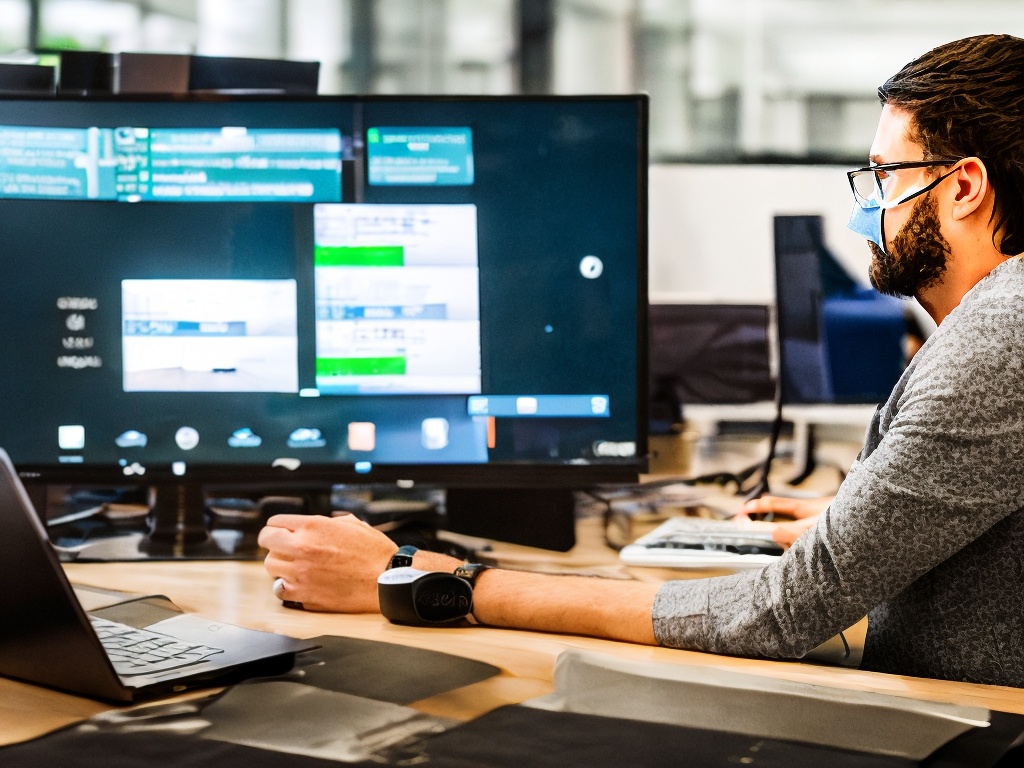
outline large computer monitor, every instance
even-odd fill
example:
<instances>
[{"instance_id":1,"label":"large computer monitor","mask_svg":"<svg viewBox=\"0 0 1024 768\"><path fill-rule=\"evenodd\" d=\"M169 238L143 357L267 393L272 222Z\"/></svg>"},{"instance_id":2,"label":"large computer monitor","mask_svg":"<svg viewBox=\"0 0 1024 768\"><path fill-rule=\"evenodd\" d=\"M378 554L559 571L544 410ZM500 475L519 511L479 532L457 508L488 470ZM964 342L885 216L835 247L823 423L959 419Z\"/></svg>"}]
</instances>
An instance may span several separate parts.
<instances>
[{"instance_id":1,"label":"large computer monitor","mask_svg":"<svg viewBox=\"0 0 1024 768\"><path fill-rule=\"evenodd\" d=\"M433 485L452 490L448 521L460 529L562 548L571 545L571 512L556 504L540 521L531 502L503 511L501 502L536 489L564 494L592 483L634 480L646 467L646 97L212 97L74 98L0 100L0 240L3 244L0 399L6 404L0 439L24 478L39 484L133 484L153 491L152 532L138 543L145 556L178 553L183 538L197 555L217 556L205 531L204 488L227 486Z\"/></svg>"}]
</instances>

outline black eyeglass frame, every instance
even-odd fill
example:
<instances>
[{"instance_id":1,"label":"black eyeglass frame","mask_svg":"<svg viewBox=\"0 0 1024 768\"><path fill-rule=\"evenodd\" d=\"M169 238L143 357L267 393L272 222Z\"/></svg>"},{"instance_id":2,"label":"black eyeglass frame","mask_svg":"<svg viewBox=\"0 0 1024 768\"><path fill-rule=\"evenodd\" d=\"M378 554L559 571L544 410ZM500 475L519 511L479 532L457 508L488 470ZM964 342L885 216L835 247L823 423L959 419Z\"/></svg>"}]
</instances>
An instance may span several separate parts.
<instances>
[{"instance_id":1,"label":"black eyeglass frame","mask_svg":"<svg viewBox=\"0 0 1024 768\"><path fill-rule=\"evenodd\" d=\"M921 161L908 161L877 164L853 170L847 172L848 180L856 202L862 207L871 207L864 204L870 202L870 198L865 198L857 189L855 182L855 176L871 172L874 179L879 201L883 200L883 190L877 175L878 171L893 171L905 169L952 165L968 158L940 159ZM907 197L894 204L902 204L929 191L955 171L942 175Z\"/></svg>"}]
</instances>

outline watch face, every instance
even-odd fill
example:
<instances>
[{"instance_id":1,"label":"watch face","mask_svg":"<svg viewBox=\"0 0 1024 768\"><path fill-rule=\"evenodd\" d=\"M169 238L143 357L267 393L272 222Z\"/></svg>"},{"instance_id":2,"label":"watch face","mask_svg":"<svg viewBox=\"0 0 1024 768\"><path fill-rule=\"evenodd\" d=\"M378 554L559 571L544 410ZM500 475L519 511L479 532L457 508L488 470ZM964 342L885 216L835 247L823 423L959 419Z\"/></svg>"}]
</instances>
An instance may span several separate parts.
<instances>
[{"instance_id":1,"label":"watch face","mask_svg":"<svg viewBox=\"0 0 1024 768\"><path fill-rule=\"evenodd\" d=\"M472 587L462 579L446 574L443 578L427 579L417 582L414 586L414 603L416 612L421 620L429 622L441 622L453 620L467 615L472 608Z\"/></svg>"}]
</instances>

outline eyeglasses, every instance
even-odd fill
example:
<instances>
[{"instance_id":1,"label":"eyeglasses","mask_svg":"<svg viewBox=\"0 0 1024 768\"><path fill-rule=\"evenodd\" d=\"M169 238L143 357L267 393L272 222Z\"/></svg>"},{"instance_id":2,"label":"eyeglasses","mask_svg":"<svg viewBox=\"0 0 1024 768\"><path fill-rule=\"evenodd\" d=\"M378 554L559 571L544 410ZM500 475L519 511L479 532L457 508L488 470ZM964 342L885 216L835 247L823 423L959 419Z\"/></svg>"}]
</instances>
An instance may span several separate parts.
<instances>
[{"instance_id":1,"label":"eyeglasses","mask_svg":"<svg viewBox=\"0 0 1024 768\"><path fill-rule=\"evenodd\" d=\"M924 187L907 189L897 193L897 172L905 169L924 168L953 165L963 160L947 158L924 161L897 162L874 165L847 172L848 177L855 200L863 208L880 207L884 209L895 207L929 191L955 171L954 169L938 177Z\"/></svg>"}]
</instances>

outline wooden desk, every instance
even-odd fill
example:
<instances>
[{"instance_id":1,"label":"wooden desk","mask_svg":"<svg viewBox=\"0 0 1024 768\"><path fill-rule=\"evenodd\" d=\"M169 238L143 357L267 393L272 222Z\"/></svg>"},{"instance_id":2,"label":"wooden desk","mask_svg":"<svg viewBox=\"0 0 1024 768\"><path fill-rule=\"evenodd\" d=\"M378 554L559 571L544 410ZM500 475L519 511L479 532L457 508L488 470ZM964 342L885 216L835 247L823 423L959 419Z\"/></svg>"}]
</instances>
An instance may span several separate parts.
<instances>
[{"instance_id":1,"label":"wooden desk","mask_svg":"<svg viewBox=\"0 0 1024 768\"><path fill-rule=\"evenodd\" d=\"M501 667L503 674L474 685L415 703L415 707L430 714L468 719L505 704L515 703L550 692L554 661L563 650L579 648L632 659L684 665L696 665L841 688L872 691L920 699L975 705L1024 715L1024 689L912 678L802 662L772 662L642 646L590 638L476 627L445 629L412 628L393 625L379 616L322 614L285 609L271 593L271 581L259 562L192 562L69 564L65 570L76 584L166 595L184 610L231 623L303 637L339 635L408 645L465 656ZM27 739L113 708L104 703L0 678L0 745ZM665 578L675 574L662 570L626 569L616 565L615 556L592 546L585 526L580 549L595 551L589 563L584 555L582 567L622 578L638 573L644 579ZM577 558L567 555L549 558L555 566ZM527 554L499 550L496 554L525 559Z\"/></svg>"}]
</instances>

